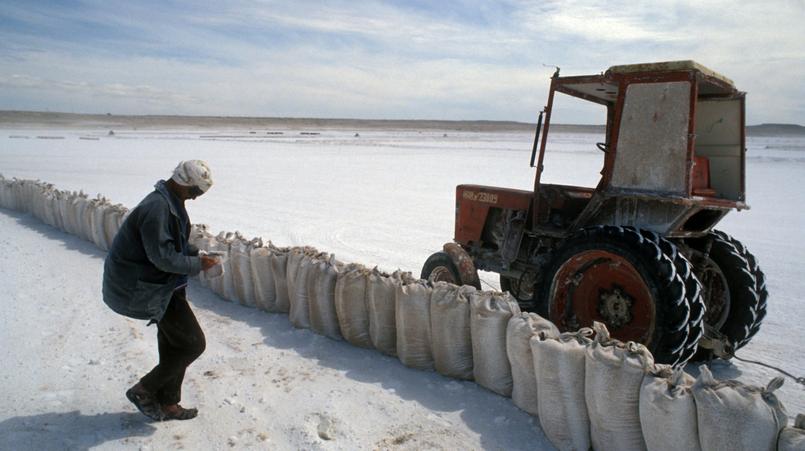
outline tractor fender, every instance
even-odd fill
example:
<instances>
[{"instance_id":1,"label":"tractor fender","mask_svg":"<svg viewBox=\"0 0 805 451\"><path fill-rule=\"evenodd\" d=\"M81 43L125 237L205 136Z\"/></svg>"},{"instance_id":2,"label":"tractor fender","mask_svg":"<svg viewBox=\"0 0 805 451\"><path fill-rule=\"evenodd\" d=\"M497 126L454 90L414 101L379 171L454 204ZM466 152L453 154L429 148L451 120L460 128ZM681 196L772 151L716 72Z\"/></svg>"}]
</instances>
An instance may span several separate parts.
<instances>
[{"instance_id":1,"label":"tractor fender","mask_svg":"<svg viewBox=\"0 0 805 451\"><path fill-rule=\"evenodd\" d=\"M474 286L477 289L481 290L480 280L478 276L477 270L471 257L461 246L453 242L443 245L443 250L452 260L459 272L462 284Z\"/></svg>"}]
</instances>

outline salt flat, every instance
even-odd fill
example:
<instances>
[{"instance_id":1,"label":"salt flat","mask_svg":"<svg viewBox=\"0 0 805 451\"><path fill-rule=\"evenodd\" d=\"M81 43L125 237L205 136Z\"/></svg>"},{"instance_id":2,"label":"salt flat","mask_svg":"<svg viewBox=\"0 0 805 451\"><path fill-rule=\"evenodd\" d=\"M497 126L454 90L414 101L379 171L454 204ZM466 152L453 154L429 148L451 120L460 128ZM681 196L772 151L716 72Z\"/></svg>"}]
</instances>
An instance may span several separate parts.
<instances>
[{"instance_id":1,"label":"salt flat","mask_svg":"<svg viewBox=\"0 0 805 451\"><path fill-rule=\"evenodd\" d=\"M0 263L0 291L4 292L1 341L0 440L25 448L208 448L349 449L378 447L474 449L551 449L535 420L512 405L510 401L472 384L405 368L396 360L290 327L286 317L227 303L193 283L189 293L208 339L208 350L190 369L185 404L200 406L200 419L187 423L150 424L133 411L122 392L156 360L155 330L111 313L99 299L103 254L92 246L18 213L0 210L0 236L6 256ZM0 130L0 173L7 177L41 179L64 189L100 193L131 208L182 159L199 158L209 162L217 183L209 193L188 205L193 222L209 224L213 231L239 231L248 237L260 236L280 246L311 245L335 254L340 260L418 273L425 259L453 236L456 184L469 183L532 189L534 170L528 167L532 134L525 131L479 131L395 129L316 128L307 126L264 129L222 129L152 128L145 130L118 130L110 137L106 128L9 128ZM804 194L799 182L805 175L805 139L794 137L749 138L747 164L747 198L751 210L730 213L718 227L742 241L757 257L767 276L770 309L760 333L738 354L778 365L798 375L805 375L805 354L797 345L805 341L801 318L805 317L805 293ZM595 185L603 156L595 148L596 134L560 133L554 143L555 154L546 159L547 182ZM764 385L776 373L747 364L715 362L716 376ZM788 379L779 394L790 414L805 412L805 391ZM335 439L325 441L316 434L321 424L331 424ZM485 287L498 288L496 274L482 274Z\"/></svg>"}]
</instances>

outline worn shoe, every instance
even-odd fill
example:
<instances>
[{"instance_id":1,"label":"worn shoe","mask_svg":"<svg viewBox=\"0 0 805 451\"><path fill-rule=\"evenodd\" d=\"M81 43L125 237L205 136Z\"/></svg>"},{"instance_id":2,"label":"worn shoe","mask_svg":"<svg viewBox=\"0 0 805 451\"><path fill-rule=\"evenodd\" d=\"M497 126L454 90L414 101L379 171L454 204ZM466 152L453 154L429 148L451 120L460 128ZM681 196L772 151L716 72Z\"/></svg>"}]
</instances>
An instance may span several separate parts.
<instances>
[{"instance_id":1,"label":"worn shoe","mask_svg":"<svg viewBox=\"0 0 805 451\"><path fill-rule=\"evenodd\" d=\"M192 408L188 409L184 408L178 404L173 404L171 405L163 405L161 409L162 417L162 421L173 420L187 420L195 418L199 412L196 408Z\"/></svg>"},{"instance_id":2,"label":"worn shoe","mask_svg":"<svg viewBox=\"0 0 805 451\"><path fill-rule=\"evenodd\" d=\"M164 415L161 407L152 394L149 392L138 383L126 391L126 397L136 406L139 411L148 417L156 421L162 421Z\"/></svg>"}]
</instances>

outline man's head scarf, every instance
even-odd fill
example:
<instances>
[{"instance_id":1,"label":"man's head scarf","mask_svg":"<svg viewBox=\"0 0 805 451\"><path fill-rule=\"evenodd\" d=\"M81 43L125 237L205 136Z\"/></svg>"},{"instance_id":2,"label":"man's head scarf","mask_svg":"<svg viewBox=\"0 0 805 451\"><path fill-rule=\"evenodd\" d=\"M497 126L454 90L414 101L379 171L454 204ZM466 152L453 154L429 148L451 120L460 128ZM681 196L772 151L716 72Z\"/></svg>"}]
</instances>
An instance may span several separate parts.
<instances>
[{"instance_id":1,"label":"man's head scarf","mask_svg":"<svg viewBox=\"0 0 805 451\"><path fill-rule=\"evenodd\" d=\"M211 172L206 162L199 160L187 160L179 163L175 169L171 178L179 185L191 187L194 186L198 187L202 192L206 192L214 184L211 176Z\"/></svg>"}]
</instances>

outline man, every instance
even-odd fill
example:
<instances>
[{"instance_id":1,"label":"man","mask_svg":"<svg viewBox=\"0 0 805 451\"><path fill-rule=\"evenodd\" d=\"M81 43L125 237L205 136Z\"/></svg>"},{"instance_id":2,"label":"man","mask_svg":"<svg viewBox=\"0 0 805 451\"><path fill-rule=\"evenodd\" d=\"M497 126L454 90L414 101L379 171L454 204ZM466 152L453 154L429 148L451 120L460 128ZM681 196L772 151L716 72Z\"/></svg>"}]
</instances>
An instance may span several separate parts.
<instances>
[{"instance_id":1,"label":"man","mask_svg":"<svg viewBox=\"0 0 805 451\"><path fill-rule=\"evenodd\" d=\"M105 303L116 312L132 318L149 320L157 325L159 364L126 392L127 398L144 414L157 421L176 419L183 420L194 418L198 410L180 407L181 387L186 368L205 350L205 337L187 301L185 291L188 278L217 264L216 258L199 254L198 249L188 243L190 223L185 207L185 200L194 199L208 190L213 184L210 171L206 163L199 160L180 161L169 181L158 181L154 190L134 208L120 227L105 261L103 280L103 298Z\"/></svg>"}]
</instances>

